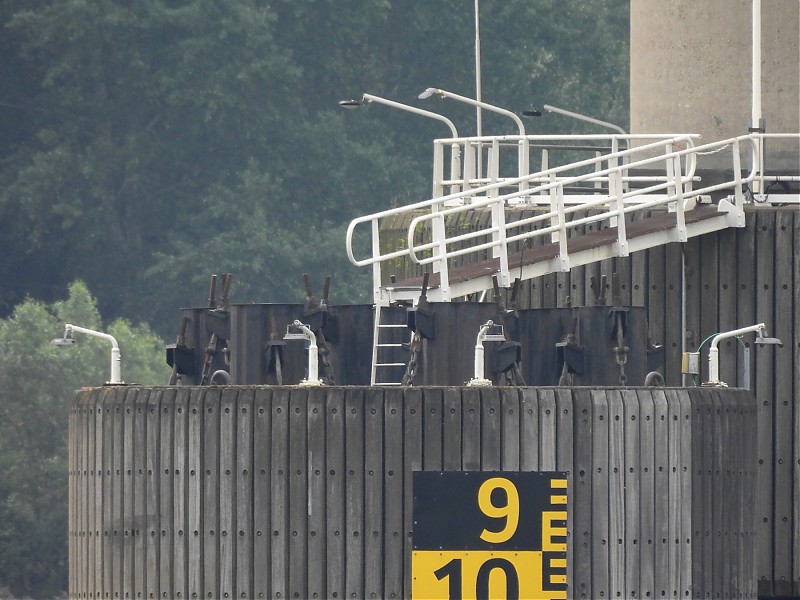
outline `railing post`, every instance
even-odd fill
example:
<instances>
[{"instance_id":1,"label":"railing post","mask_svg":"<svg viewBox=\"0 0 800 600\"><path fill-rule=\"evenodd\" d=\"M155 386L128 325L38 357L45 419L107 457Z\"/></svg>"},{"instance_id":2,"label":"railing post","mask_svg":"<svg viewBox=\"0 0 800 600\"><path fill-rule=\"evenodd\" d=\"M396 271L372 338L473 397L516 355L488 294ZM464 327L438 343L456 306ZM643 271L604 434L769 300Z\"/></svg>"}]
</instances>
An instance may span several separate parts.
<instances>
[{"instance_id":1,"label":"railing post","mask_svg":"<svg viewBox=\"0 0 800 600\"><path fill-rule=\"evenodd\" d=\"M609 160L609 167L610 171L608 179L610 197L615 197L615 216L611 220L611 225L617 227L617 255L623 257L629 255L627 240L625 214L624 189L621 169L619 163L619 159L616 157Z\"/></svg>"},{"instance_id":2,"label":"railing post","mask_svg":"<svg viewBox=\"0 0 800 600\"><path fill-rule=\"evenodd\" d=\"M676 228L679 242L685 242L688 238L685 220L685 206L683 188L681 159L679 153L673 153L667 163L672 165L671 169L675 187L676 217Z\"/></svg>"},{"instance_id":3,"label":"railing post","mask_svg":"<svg viewBox=\"0 0 800 600\"><path fill-rule=\"evenodd\" d=\"M437 198L444 195L443 190L444 169L443 164L444 163L443 156L444 151L443 144L437 140L434 143L433 170L432 198Z\"/></svg>"},{"instance_id":4,"label":"railing post","mask_svg":"<svg viewBox=\"0 0 800 600\"><path fill-rule=\"evenodd\" d=\"M381 304L382 300L381 295L382 280L381 271L381 263L378 259L381 255L380 249L379 230L378 218L371 220L371 238L373 261L372 265L373 277L373 298L375 304Z\"/></svg>"},{"instance_id":5,"label":"railing post","mask_svg":"<svg viewBox=\"0 0 800 600\"><path fill-rule=\"evenodd\" d=\"M440 276L440 301L446 302L450 302L450 293L447 254L447 244L445 222L445 218L443 214L439 213L432 220L432 241L437 244L435 251L439 259L433 263L434 268L434 272L438 272Z\"/></svg>"},{"instance_id":6,"label":"railing post","mask_svg":"<svg viewBox=\"0 0 800 600\"><path fill-rule=\"evenodd\" d=\"M566 219L564 203L564 195L563 184L559 184L556 188L556 199L557 215L559 230L558 234L559 252L559 264L561 272L568 272L570 269L570 261L568 252Z\"/></svg>"},{"instance_id":7,"label":"railing post","mask_svg":"<svg viewBox=\"0 0 800 600\"><path fill-rule=\"evenodd\" d=\"M741 170L740 146L738 138L733 141L732 147L733 155L734 183L735 182L734 188L735 204L738 210L742 212L744 205L744 196L742 183ZM757 168L762 170L762 166L760 163ZM756 158L756 154L754 151L754 159Z\"/></svg>"},{"instance_id":8,"label":"railing post","mask_svg":"<svg viewBox=\"0 0 800 600\"><path fill-rule=\"evenodd\" d=\"M520 140L518 149L519 157L519 177L524 178L528 176L530 171L529 152L529 141L526 136ZM523 191L528 189L529 183L527 179L523 179L519 185L519 191Z\"/></svg>"},{"instance_id":9,"label":"railing post","mask_svg":"<svg viewBox=\"0 0 800 600\"><path fill-rule=\"evenodd\" d=\"M460 144L455 142L451 144L450 180L454 182L458 181L462 177L461 170L461 153ZM451 186L450 193L453 194L460 192L463 187L457 183L453 183Z\"/></svg>"},{"instance_id":10,"label":"railing post","mask_svg":"<svg viewBox=\"0 0 800 600\"><path fill-rule=\"evenodd\" d=\"M489 178L489 184L494 184L498 182L499 178L500 147L498 138L494 138L489 149L487 170L487 174ZM499 193L499 188L493 188L487 192L487 197L497 197Z\"/></svg>"},{"instance_id":11,"label":"railing post","mask_svg":"<svg viewBox=\"0 0 800 600\"><path fill-rule=\"evenodd\" d=\"M505 206L503 201L501 200L492 204L492 225L493 231L492 236L493 240L497 245L493 247L493 258L499 258L500 265L499 286L505 288L510 287L511 283L508 260L508 252L506 238Z\"/></svg>"},{"instance_id":12,"label":"railing post","mask_svg":"<svg viewBox=\"0 0 800 600\"><path fill-rule=\"evenodd\" d=\"M463 159L463 191L471 190L473 186L472 182L475 177L476 160L475 159L475 150L469 141L465 141ZM465 197L464 203L469 203Z\"/></svg>"}]
</instances>

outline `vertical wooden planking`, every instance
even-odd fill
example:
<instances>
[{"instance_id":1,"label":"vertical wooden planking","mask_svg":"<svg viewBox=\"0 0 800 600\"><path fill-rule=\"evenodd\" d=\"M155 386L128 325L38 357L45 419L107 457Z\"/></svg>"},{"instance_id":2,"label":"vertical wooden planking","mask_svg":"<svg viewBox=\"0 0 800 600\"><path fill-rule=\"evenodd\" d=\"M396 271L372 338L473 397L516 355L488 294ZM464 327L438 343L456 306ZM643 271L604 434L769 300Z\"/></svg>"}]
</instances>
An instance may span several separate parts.
<instances>
[{"instance_id":1,"label":"vertical wooden planking","mask_svg":"<svg viewBox=\"0 0 800 600\"><path fill-rule=\"evenodd\" d=\"M654 412L654 486L655 508L655 527L653 543L655 548L655 563L654 568L656 597L662 597L671 595L672 578L674 574L670 572L670 547L669 543L670 525L670 495L669 482L668 407L665 392L659 389L653 392Z\"/></svg>"},{"instance_id":2,"label":"vertical wooden planking","mask_svg":"<svg viewBox=\"0 0 800 600\"><path fill-rule=\"evenodd\" d=\"M382 388L373 388L365 397L364 437L365 441L364 472L364 525L365 537L364 542L365 590L365 598L378 599L383 598L384 582L384 468L383 464L384 456L384 396Z\"/></svg>"},{"instance_id":3,"label":"vertical wooden planking","mask_svg":"<svg viewBox=\"0 0 800 600\"><path fill-rule=\"evenodd\" d=\"M665 247L656 247L646 251L647 261L646 265L647 271L647 277L641 282L646 291L646 303L648 319L648 339L654 344L666 344L665 305ZM665 369L665 379L669 385L680 385L680 376L672 373Z\"/></svg>"},{"instance_id":4,"label":"vertical wooden planking","mask_svg":"<svg viewBox=\"0 0 800 600\"><path fill-rule=\"evenodd\" d=\"M500 388L501 438L501 461L500 468L503 470L516 471L520 469L520 398L518 388Z\"/></svg>"},{"instance_id":5,"label":"vertical wooden planking","mask_svg":"<svg viewBox=\"0 0 800 600\"><path fill-rule=\"evenodd\" d=\"M793 381L792 344L789 339L800 337L800 331L793 330L787 317L796 313L792 293L792 264L800 248L793 248L793 212L782 210L776 213L775 234L775 278L773 284L775 303L774 321L769 327L769 334L781 338L784 342L783 349L772 346L762 346L756 351L766 355L768 361L773 362L774 384L773 428L774 450L773 464L774 488L774 553L775 559L774 578L776 595L789 596L793 594L792 580L800 580L800 573L793 573L792 511L793 497L792 480L793 404L800 401L800 396L792 397ZM800 502L800 497L794 497L794 503Z\"/></svg>"},{"instance_id":6,"label":"vertical wooden planking","mask_svg":"<svg viewBox=\"0 0 800 600\"><path fill-rule=\"evenodd\" d=\"M288 557L289 561L288 576L288 598L308 598L306 571L307 567L309 498L308 493L308 461L307 454L308 432L307 411L308 389L299 387L291 390L289 401L289 462L288 525L289 529L288 542L289 548Z\"/></svg>"},{"instance_id":7,"label":"vertical wooden planking","mask_svg":"<svg viewBox=\"0 0 800 600\"><path fill-rule=\"evenodd\" d=\"M85 571L84 591L93 598L97 564L100 558L96 553L94 532L96 504L95 487L95 438L96 432L95 421L94 400L91 395L87 395L84 400L83 417L83 451L85 463L82 478L83 501L80 508L84 511L82 532L84 537L81 541L86 562Z\"/></svg>"},{"instance_id":8,"label":"vertical wooden planking","mask_svg":"<svg viewBox=\"0 0 800 600\"><path fill-rule=\"evenodd\" d=\"M703 569L702 569L705 544L707 539L707 531L704 516L704 503L707 480L705 475L704 452L704 447L709 441L704 436L705 409L702 398L696 389L686 392L690 399L691 409L691 436L692 440L691 457L692 499L691 515L692 525L692 571L693 593L698 597L704 597L706 592Z\"/></svg>"},{"instance_id":9,"label":"vertical wooden planking","mask_svg":"<svg viewBox=\"0 0 800 600\"><path fill-rule=\"evenodd\" d=\"M270 495L271 503L270 518L271 522L270 543L270 597L288 599L289 579L289 473L289 401L290 391L287 387L274 390L272 397L271 442L270 458L271 486Z\"/></svg>"},{"instance_id":10,"label":"vertical wooden planking","mask_svg":"<svg viewBox=\"0 0 800 600\"><path fill-rule=\"evenodd\" d=\"M575 446L573 488L570 501L575 506L574 517L568 524L574 547L574 576L572 582L568 580L573 598L591 599L595 597L592 585L592 555L593 539L592 516L592 487L593 483L592 444L593 423L591 390L585 388L573 388L574 434Z\"/></svg>"},{"instance_id":11,"label":"vertical wooden planking","mask_svg":"<svg viewBox=\"0 0 800 600\"><path fill-rule=\"evenodd\" d=\"M667 594L676 598L681 587L680 574L680 539L681 531L680 527L681 515L686 505L686 500L682 493L681 485L680 460L681 450L680 423L681 407L678 393L673 389L665 390L666 408L667 447L666 476L668 483L668 530L665 550L668 556L669 586ZM662 543L659 548L665 547Z\"/></svg>"},{"instance_id":12,"label":"vertical wooden planking","mask_svg":"<svg viewBox=\"0 0 800 600\"><path fill-rule=\"evenodd\" d=\"M114 512L114 499L113 495L115 478L114 463L114 402L117 391L113 389L105 392L101 404L104 415L104 434L102 447L104 476L103 495L103 523L102 528L104 540L103 544L103 578L104 582L103 597L109 599L113 597L113 552L114 540L113 533L115 520L117 516Z\"/></svg>"},{"instance_id":13,"label":"vertical wooden planking","mask_svg":"<svg viewBox=\"0 0 800 600\"><path fill-rule=\"evenodd\" d=\"M234 472L235 476L235 496L237 500L235 510L235 530L230 534L236 536L235 555L235 583L236 597L245 599L257 597L254 591L254 536L256 528L254 522L255 479L257 476L254 470L254 397L255 393L253 387L239 390L236 404L231 408L236 411L235 430L236 443ZM264 563L259 565L259 570L263 570Z\"/></svg>"},{"instance_id":14,"label":"vertical wooden planking","mask_svg":"<svg viewBox=\"0 0 800 600\"><path fill-rule=\"evenodd\" d=\"M160 407L164 389L154 389L149 396L146 407L146 425L145 429L146 441L145 464L145 538L145 577L146 597L151 600L159 598L161 585L159 580L160 570L160 495L162 491L160 487L161 480L160 471L161 419Z\"/></svg>"},{"instance_id":15,"label":"vertical wooden planking","mask_svg":"<svg viewBox=\"0 0 800 600\"><path fill-rule=\"evenodd\" d=\"M147 407L149 397L155 390L147 389L140 389L135 401L133 470L133 518L131 524L134 574L133 581L133 597L139 599L144 597L146 586L146 569L145 552L146 522L145 518L146 504L146 480L144 472L146 449Z\"/></svg>"},{"instance_id":16,"label":"vertical wooden planking","mask_svg":"<svg viewBox=\"0 0 800 600\"><path fill-rule=\"evenodd\" d=\"M189 439L189 417L190 413L189 398L192 393L192 389L188 387L181 387L177 392L175 399L174 414L173 459L173 492L174 496L173 513L173 527L175 538L173 550L173 589L175 598L185 600L189 597L188 570L189 556L188 543L192 536L191 525L189 521L188 449Z\"/></svg>"},{"instance_id":17,"label":"vertical wooden planking","mask_svg":"<svg viewBox=\"0 0 800 600\"><path fill-rule=\"evenodd\" d=\"M556 471L556 445L557 447L556 428L557 423L556 414L555 393L553 389L540 389L538 392L539 406L539 438L540 444L539 453L540 471Z\"/></svg>"},{"instance_id":18,"label":"vertical wooden planking","mask_svg":"<svg viewBox=\"0 0 800 600\"><path fill-rule=\"evenodd\" d=\"M403 461L403 390L398 388L385 389L384 440L385 455L384 462L384 493L386 498L384 519L385 529L385 563L384 598L403 598L403 559L404 546L402 535L404 529L403 516L403 481L402 477Z\"/></svg>"},{"instance_id":19,"label":"vertical wooden planking","mask_svg":"<svg viewBox=\"0 0 800 600\"><path fill-rule=\"evenodd\" d=\"M174 491L174 453L175 433L174 429L175 415L176 386L170 386L163 391L159 411L159 425L160 433L157 446L159 457L158 483L159 487L158 512L160 529L159 534L159 559L158 563L160 596L162 599L176 598L174 583L175 566L174 561L174 548L173 544L177 536L174 526L174 514L176 498Z\"/></svg>"},{"instance_id":20,"label":"vertical wooden planking","mask_svg":"<svg viewBox=\"0 0 800 600\"><path fill-rule=\"evenodd\" d=\"M478 471L481 467L481 405L479 388L462 388L462 431L462 468L466 471Z\"/></svg>"},{"instance_id":21,"label":"vertical wooden planking","mask_svg":"<svg viewBox=\"0 0 800 600\"><path fill-rule=\"evenodd\" d=\"M713 510L715 501L714 452L715 448L714 439L714 421L715 417L713 400L708 396L703 403L703 445L702 460L704 477L703 488L703 518L704 542L702 562L705 566L702 573L703 581L703 588L710 594L714 589L714 567L713 563L715 539L714 534Z\"/></svg>"},{"instance_id":22,"label":"vertical wooden planking","mask_svg":"<svg viewBox=\"0 0 800 600\"><path fill-rule=\"evenodd\" d=\"M203 466L201 471L202 497L202 508L203 522L200 536L203 547L202 574L203 598L220 598L219 566L220 538L220 433L221 391L216 388L210 388L205 392L203 405L202 448Z\"/></svg>"},{"instance_id":23,"label":"vertical wooden planking","mask_svg":"<svg viewBox=\"0 0 800 600\"><path fill-rule=\"evenodd\" d=\"M135 434L134 428L135 420L135 404L139 391L135 389L130 389L123 405L124 418L123 431L123 491L124 495L122 517L122 549L122 598L135 598L134 545L135 526L134 521L135 495L133 474L135 470L134 446Z\"/></svg>"},{"instance_id":24,"label":"vertical wooden planking","mask_svg":"<svg viewBox=\"0 0 800 600\"><path fill-rule=\"evenodd\" d=\"M608 443L609 461L608 468L609 490L609 532L608 537L610 598L618 598L627 597L625 573L626 568L625 545L625 444L624 434L625 410L622 397L619 390L607 389L605 393L608 406L608 426L609 436Z\"/></svg>"},{"instance_id":25,"label":"vertical wooden planking","mask_svg":"<svg viewBox=\"0 0 800 600\"><path fill-rule=\"evenodd\" d=\"M309 391L307 406L308 450L308 536L307 597L315 599L327 598L326 573L325 565L326 557L326 525L328 497L327 497L325 453L326 432L325 428L326 416L326 389L313 389Z\"/></svg>"},{"instance_id":26,"label":"vertical wooden planking","mask_svg":"<svg viewBox=\"0 0 800 600\"><path fill-rule=\"evenodd\" d=\"M800 340L796 339L800 336L800 218L795 211L793 225L793 251L791 255L793 279L793 291L792 296L794 303L793 313L794 317L793 327L794 335L792 348L784 347L784 351L792 353L793 377L792 397L794 406L793 427L793 453L792 458L793 472L792 501L793 511L792 520L794 525L793 536L793 576L794 594L800 596Z\"/></svg>"},{"instance_id":27,"label":"vertical wooden planking","mask_svg":"<svg viewBox=\"0 0 800 600\"><path fill-rule=\"evenodd\" d=\"M239 441L237 427L238 414L237 401L240 392L238 388L227 387L223 389L220 403L218 448L219 458L219 493L218 497L219 509L219 525L218 538L219 550L218 563L219 577L218 584L220 597L227 599L236 598L236 546L238 538L236 516L238 503L243 500L237 496L237 467L236 462Z\"/></svg>"},{"instance_id":28,"label":"vertical wooden planking","mask_svg":"<svg viewBox=\"0 0 800 600\"><path fill-rule=\"evenodd\" d=\"M640 525L640 505L642 501L640 467L640 419L639 402L636 391L628 389L621 391L624 413L623 432L624 440L623 444L625 468L623 473L624 481L624 541L625 565L625 587L628 598L640 598L640 550L641 546Z\"/></svg>"},{"instance_id":29,"label":"vertical wooden planking","mask_svg":"<svg viewBox=\"0 0 800 600\"><path fill-rule=\"evenodd\" d=\"M655 479L655 417L654 388L636 390L639 401L639 476L640 495L639 508L640 515L639 564L640 575L639 598L657 597L655 583L656 498Z\"/></svg>"},{"instance_id":30,"label":"vertical wooden planking","mask_svg":"<svg viewBox=\"0 0 800 600\"><path fill-rule=\"evenodd\" d=\"M443 393L443 439L442 448L443 454L442 467L444 471L462 470L462 420L463 404L460 390L456 388L446 388Z\"/></svg>"},{"instance_id":31,"label":"vertical wooden planking","mask_svg":"<svg viewBox=\"0 0 800 600\"><path fill-rule=\"evenodd\" d=\"M187 510L187 527L186 534L188 539L186 560L187 564L187 575L188 599L204 598L203 587L204 552L203 489L203 447L204 391L192 393L189 397L188 410L188 455L185 467L188 471L186 480Z\"/></svg>"},{"instance_id":32,"label":"vertical wooden planking","mask_svg":"<svg viewBox=\"0 0 800 600\"><path fill-rule=\"evenodd\" d=\"M539 407L538 396L534 388L524 387L519 390L520 398L520 469L524 471L539 471Z\"/></svg>"},{"instance_id":33,"label":"vertical wooden planking","mask_svg":"<svg viewBox=\"0 0 800 600\"><path fill-rule=\"evenodd\" d=\"M562 471L567 474L568 490L567 517L567 581L569 586L574 580L574 566L573 562L574 548L576 541L572 532L572 525L575 513L575 504L573 494L575 482L574 469L574 448L573 429L575 420L572 394L572 390L567 388L559 388L555 391L557 419L557 446L556 467L558 471ZM568 588L568 596L571 592L571 588Z\"/></svg>"},{"instance_id":34,"label":"vertical wooden planking","mask_svg":"<svg viewBox=\"0 0 800 600\"><path fill-rule=\"evenodd\" d=\"M480 423L480 437L481 471L495 471L500 470L501 460L501 416L499 393L496 387L482 389L480 394L481 398L480 407L481 414Z\"/></svg>"},{"instance_id":35,"label":"vertical wooden planking","mask_svg":"<svg viewBox=\"0 0 800 600\"><path fill-rule=\"evenodd\" d=\"M409 388L404 390L403 455L402 483L403 487L403 528L402 532L403 542L403 590L400 597L410 597L411 583L411 558L413 523L413 472L422 470L423 460L423 404L422 391L418 388Z\"/></svg>"},{"instance_id":36,"label":"vertical wooden planking","mask_svg":"<svg viewBox=\"0 0 800 600\"><path fill-rule=\"evenodd\" d=\"M93 587L95 598L103 598L105 588L104 575L104 564L105 536L103 519L104 511L105 488L108 479L105 473L104 452L107 423L103 406L104 400L107 395L104 389L103 393L96 397L91 406L95 416L94 420L95 432L94 438L95 468L95 481L94 522L93 526L94 534L95 578Z\"/></svg>"},{"instance_id":37,"label":"vertical wooden planking","mask_svg":"<svg viewBox=\"0 0 800 600\"><path fill-rule=\"evenodd\" d=\"M717 593L723 594L729 591L725 577L726 564L728 546L725 542L723 534L725 526L725 489L723 484L724 478L724 453L726 449L717 442L712 451L712 479L713 483L712 510L713 557L711 565L713 590ZM712 434L712 439L723 441L726 434L723 418L723 408L719 393L715 389L712 393L713 399L713 407L711 413L713 417Z\"/></svg>"},{"instance_id":38,"label":"vertical wooden planking","mask_svg":"<svg viewBox=\"0 0 800 600\"><path fill-rule=\"evenodd\" d=\"M363 598L364 575L363 570L364 552L363 534L364 530L364 507L363 503L364 477L364 414L365 394L370 392L362 389L346 390L345 397L345 498L346 556L345 589L347 598ZM398 436L397 443L401 443Z\"/></svg>"},{"instance_id":39,"label":"vertical wooden planking","mask_svg":"<svg viewBox=\"0 0 800 600\"><path fill-rule=\"evenodd\" d=\"M774 593L770 584L775 581L775 568L779 559L774 552L774 545L776 525L773 512L774 468L774 434L775 402L772 367L770 354L775 351L770 348L754 348L755 362L755 396L759 404L758 427L758 479L756 503L759 527L756 540L759 577L769 589L769 594ZM755 277L756 284L755 303L755 323L765 322L772 335L775 329L774 309L774 243L775 213L759 211L756 216L755 248L756 252Z\"/></svg>"},{"instance_id":40,"label":"vertical wooden planking","mask_svg":"<svg viewBox=\"0 0 800 600\"><path fill-rule=\"evenodd\" d=\"M609 598L610 587L609 574L609 431L608 423L609 409L605 390L596 389L591 391L592 403L592 461L593 471L591 505L592 547L592 598Z\"/></svg>"},{"instance_id":41,"label":"vertical wooden planking","mask_svg":"<svg viewBox=\"0 0 800 600\"><path fill-rule=\"evenodd\" d=\"M686 305L685 317L686 339L686 351L695 351L704 338L701 328L701 280L704 275L702 272L700 242L699 238L691 238L683 244L684 254L685 291ZM705 370L701 364L701 378L704 377Z\"/></svg>"},{"instance_id":42,"label":"vertical wooden planking","mask_svg":"<svg viewBox=\"0 0 800 600\"><path fill-rule=\"evenodd\" d=\"M737 321L737 316L736 312L738 295L736 287L736 230L723 230L717 234L719 242L719 264L718 290L719 298L718 321L718 331L728 331L733 330L741 326ZM732 338L732 347L720 352L720 379L733 386L738 386L744 384L738 376L739 357L741 353L740 344Z\"/></svg>"},{"instance_id":43,"label":"vertical wooden planking","mask_svg":"<svg viewBox=\"0 0 800 600\"><path fill-rule=\"evenodd\" d=\"M274 414L272 405L273 389L269 387L260 387L255 390L253 401L253 544L253 591L252 598L263 599L272 597L272 573L271 569L272 559L272 525L271 516L273 503L271 482L273 475L272 444L272 419Z\"/></svg>"},{"instance_id":44,"label":"vertical wooden planking","mask_svg":"<svg viewBox=\"0 0 800 600\"><path fill-rule=\"evenodd\" d=\"M679 539L680 553L680 572L681 588L678 596L685 598L690 597L693 588L692 571L692 498L692 406L691 401L687 393L684 391L678 394L680 407L680 459L679 463L680 475L680 485L683 499L680 517Z\"/></svg>"},{"instance_id":45,"label":"vertical wooden planking","mask_svg":"<svg viewBox=\"0 0 800 600\"><path fill-rule=\"evenodd\" d=\"M69 585L68 594L69 599L77 598L78 592L76 572L77 558L77 543L75 539L75 528L76 524L75 511L78 495L76 475L77 414L78 392L76 392L71 399L68 415L68 443L67 447L68 457L68 521L67 526L68 548L67 572Z\"/></svg>"},{"instance_id":46,"label":"vertical wooden planking","mask_svg":"<svg viewBox=\"0 0 800 600\"><path fill-rule=\"evenodd\" d=\"M345 486L345 428L344 424L345 412L344 389L336 389L326 397L326 448L327 494L329 501L327 508L326 550L327 554L326 583L327 587L326 598L345 598L345 550L346 528L345 517L346 509Z\"/></svg>"},{"instance_id":47,"label":"vertical wooden planking","mask_svg":"<svg viewBox=\"0 0 800 600\"><path fill-rule=\"evenodd\" d=\"M681 385L682 333L680 325L682 312L682 283L681 279L683 259L683 246L679 244L667 244L664 249L665 256L664 271L664 305L662 309L664 322L664 334L663 341L665 353L665 362L663 372L675 380L670 385ZM639 385L644 382L632 382Z\"/></svg>"},{"instance_id":48,"label":"vertical wooden planking","mask_svg":"<svg viewBox=\"0 0 800 600\"><path fill-rule=\"evenodd\" d=\"M80 590L85 594L88 580L88 565L89 559L86 540L87 508L86 498L87 490L87 470L89 442L88 435L87 403L91 397L87 394L79 399L78 424L76 440L77 444L77 495L85 500L77 504L77 538L78 552L76 553L77 563L76 579Z\"/></svg>"},{"instance_id":49,"label":"vertical wooden planking","mask_svg":"<svg viewBox=\"0 0 800 600\"><path fill-rule=\"evenodd\" d=\"M699 298L693 297L698 301L697 308L699 315L699 341L705 340L709 336L722 331L718 322L719 302L719 258L716 240L717 234L710 234L699 237L697 243L699 254L697 261L700 267L700 274L698 284ZM726 359L730 364L730 355L736 343L736 339L728 339L719 344L720 360ZM708 380L707 371L701 368L704 382Z\"/></svg>"},{"instance_id":50,"label":"vertical wooden planking","mask_svg":"<svg viewBox=\"0 0 800 600\"><path fill-rule=\"evenodd\" d=\"M423 392L424 411L423 416L424 429L423 444L423 470L432 471L439 471L443 469L443 427L444 421L443 414L443 392L441 388L425 388Z\"/></svg>"}]
</instances>

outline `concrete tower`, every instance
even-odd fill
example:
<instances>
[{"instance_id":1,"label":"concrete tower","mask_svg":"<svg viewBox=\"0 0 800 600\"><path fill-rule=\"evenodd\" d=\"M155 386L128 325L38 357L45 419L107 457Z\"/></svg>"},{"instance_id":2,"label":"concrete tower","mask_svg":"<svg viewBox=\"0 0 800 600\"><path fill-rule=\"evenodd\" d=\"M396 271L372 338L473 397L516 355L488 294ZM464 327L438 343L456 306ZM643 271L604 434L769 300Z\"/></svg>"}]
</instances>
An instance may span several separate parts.
<instances>
[{"instance_id":1,"label":"concrete tower","mask_svg":"<svg viewBox=\"0 0 800 600\"><path fill-rule=\"evenodd\" d=\"M687 132L702 134L702 142L715 141L747 133L752 125L753 89L752 77L753 17L752 0L631 0L630 9L630 119L632 133ZM800 4L797 0L762 0L761 5L761 114L767 133L795 133L800 131ZM767 169L797 173L800 168L800 149L797 142L771 141L766 149Z\"/></svg>"}]
</instances>

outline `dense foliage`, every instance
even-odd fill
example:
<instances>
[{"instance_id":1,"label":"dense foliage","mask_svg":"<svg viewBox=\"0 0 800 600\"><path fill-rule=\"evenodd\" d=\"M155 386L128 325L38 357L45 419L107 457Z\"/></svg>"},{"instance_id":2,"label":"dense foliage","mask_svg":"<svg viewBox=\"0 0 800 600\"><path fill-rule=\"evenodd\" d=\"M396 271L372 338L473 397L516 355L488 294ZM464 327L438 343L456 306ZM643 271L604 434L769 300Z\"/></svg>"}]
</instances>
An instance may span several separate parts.
<instances>
[{"instance_id":1,"label":"dense foliage","mask_svg":"<svg viewBox=\"0 0 800 600\"><path fill-rule=\"evenodd\" d=\"M474 0L135 0L33 0L0 3L0 246L0 346L0 584L16 595L47 597L65 589L66 513L66 408L73 389L105 382L108 361L104 342L89 339L69 351L48 345L68 320L90 328L101 327L100 315L115 321L108 327L124 347L123 378L144 383L164 382L163 346L143 323L165 339L174 337L180 308L204 303L210 273L233 272L232 302L299 301L303 294L299 275L308 271L316 282L332 274L331 302L370 301L368 273L350 266L344 254L344 227L353 216L425 198L430 192L431 139L445 135L440 123L377 105L356 112L341 111L336 102L366 92L447 114L465 135L475 134L475 110L454 102L416 99L430 85L474 96ZM481 1L482 99L518 112L547 103L625 125L628 119L628 0L485 0ZM550 115L530 123L529 132L598 131L578 121ZM510 121L484 111L483 133L510 133ZM62 301L69 283L84 279L98 302L78 283Z\"/></svg>"},{"instance_id":2,"label":"dense foliage","mask_svg":"<svg viewBox=\"0 0 800 600\"><path fill-rule=\"evenodd\" d=\"M109 332L116 338L122 351L122 375L125 380L146 384L164 384L170 375L163 359L163 342L146 328L118 320L104 327L94 301L83 282L70 285L68 300L48 305L29 299L17 306L10 317L0 322L0 598L4 587L16 596L53 597L66 590L67 528L67 412L73 392L80 387L102 385L110 376L110 343L100 339L76 334L77 344L69 348L52 346L49 340L64 335L64 324L69 322L86 328Z\"/></svg>"},{"instance_id":3,"label":"dense foliage","mask_svg":"<svg viewBox=\"0 0 800 600\"><path fill-rule=\"evenodd\" d=\"M439 123L375 105L364 111L343 112L336 101L369 92L451 115L463 133L474 133L474 110L458 103L415 99L420 91L431 85L474 96L474 1L405 2L400 0L235 0L224 2L205 0L37 0L0 5L0 75L4 83L0 99L0 235L5 252L0 257L0 317L29 295L50 302L76 277L88 281L104 315L148 322L164 337L174 337L178 307L202 303L210 273L234 273L233 302L300 300L299 274L308 270L316 281L333 274L332 302L369 300L367 273L349 265L343 250L343 227L353 216L422 198L430 191L430 141L445 134ZM484 0L481 5L483 100L518 111L546 102L623 124L627 122L627 0ZM552 115L534 122L537 131L573 130L582 123ZM483 132L506 131L510 121L485 113Z\"/></svg>"}]
</instances>

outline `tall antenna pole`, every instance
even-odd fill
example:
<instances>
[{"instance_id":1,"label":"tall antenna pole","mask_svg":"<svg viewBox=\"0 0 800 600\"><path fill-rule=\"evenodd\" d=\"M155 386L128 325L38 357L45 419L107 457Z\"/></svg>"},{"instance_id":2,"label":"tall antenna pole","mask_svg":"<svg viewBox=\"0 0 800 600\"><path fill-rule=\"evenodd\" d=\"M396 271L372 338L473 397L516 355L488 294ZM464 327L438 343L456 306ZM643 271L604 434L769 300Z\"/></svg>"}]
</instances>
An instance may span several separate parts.
<instances>
[{"instance_id":1,"label":"tall antenna pole","mask_svg":"<svg viewBox=\"0 0 800 600\"><path fill-rule=\"evenodd\" d=\"M482 102L481 93L481 60L480 37L480 27L479 0L475 0L474 16L475 18L475 65L476 87L476 101ZM476 132L478 137L482 137L482 115L480 106L476 106ZM477 173L478 178L482 178L482 172L481 147L479 142L478 150Z\"/></svg>"}]
</instances>

